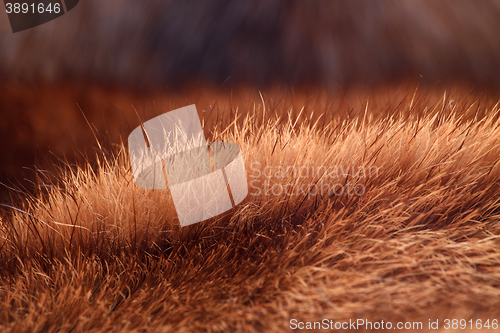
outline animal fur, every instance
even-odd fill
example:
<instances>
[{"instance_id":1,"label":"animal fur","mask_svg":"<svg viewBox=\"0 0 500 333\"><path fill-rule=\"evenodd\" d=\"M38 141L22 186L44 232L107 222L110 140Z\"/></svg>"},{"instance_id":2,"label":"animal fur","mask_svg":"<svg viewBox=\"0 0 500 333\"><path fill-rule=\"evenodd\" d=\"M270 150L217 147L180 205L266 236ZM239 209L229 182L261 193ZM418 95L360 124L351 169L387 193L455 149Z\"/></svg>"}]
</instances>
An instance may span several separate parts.
<instances>
[{"instance_id":1,"label":"animal fur","mask_svg":"<svg viewBox=\"0 0 500 333\"><path fill-rule=\"evenodd\" d=\"M435 97L435 91L415 87L408 91L395 90L374 94L348 94L330 104L312 100L296 105L282 95L265 94L238 100L219 98L211 116L198 109L210 140L236 142L243 150L249 182L304 186L306 193L255 194L253 187L244 203L226 215L180 229L167 191L147 191L134 185L124 144L98 153L97 164L82 164L61 170L58 183L51 183L40 173L37 194L26 197L2 219L0 234L0 325L2 332L101 332L290 331L290 319L314 322L325 318L335 321L363 318L373 321L422 321L426 330L429 319L441 321L447 318L492 320L500 317L500 226L500 154L499 99L491 96L481 97L463 90L446 91ZM344 171L331 178L316 174L276 176L263 168L287 166L295 168L310 166L343 167ZM321 182L362 184L366 190L363 195L314 195L309 188ZM344 172L351 166L377 167L378 172L363 176ZM218 123L212 121L217 113Z\"/></svg>"},{"instance_id":2,"label":"animal fur","mask_svg":"<svg viewBox=\"0 0 500 333\"><path fill-rule=\"evenodd\" d=\"M285 81L294 85L314 82L328 85L367 83L396 80L410 76L430 82L440 79L466 80L472 82L488 82L499 86L500 48L498 41L500 6L499 0L465 1L443 0L439 1L417 0L387 1L382 0L346 1L282 1L276 0L254 1L181 1L85 0L67 14L38 28L12 34L5 13L0 10L0 77L31 82L57 82L70 79L80 81L118 85L143 89L167 84L176 86L197 79L221 83L226 81L258 83L262 85Z\"/></svg>"},{"instance_id":3,"label":"animal fur","mask_svg":"<svg viewBox=\"0 0 500 333\"><path fill-rule=\"evenodd\" d=\"M431 319L445 333L445 319L489 321L491 330L473 328L478 332L493 331L493 319L500 319L500 214L499 113L500 43L499 1L282 1L190 1L84 0L70 13L34 29L12 35L4 12L0 10L0 204L0 332L231 332L292 331L294 318L299 322L366 320L373 322L421 322L425 332ZM180 229L168 191L147 191L134 184L123 139L141 122L166 111L195 103L208 140L237 142L244 152L250 195L240 206L217 218Z\"/></svg>"}]
</instances>

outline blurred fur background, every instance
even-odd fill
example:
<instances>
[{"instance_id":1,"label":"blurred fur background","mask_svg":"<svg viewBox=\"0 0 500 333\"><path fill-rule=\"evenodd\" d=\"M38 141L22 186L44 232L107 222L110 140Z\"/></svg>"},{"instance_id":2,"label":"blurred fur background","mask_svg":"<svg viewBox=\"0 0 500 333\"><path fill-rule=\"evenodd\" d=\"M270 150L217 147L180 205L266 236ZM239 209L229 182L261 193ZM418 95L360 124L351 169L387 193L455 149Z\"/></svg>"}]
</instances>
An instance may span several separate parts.
<instances>
[{"instance_id":1,"label":"blurred fur background","mask_svg":"<svg viewBox=\"0 0 500 333\"><path fill-rule=\"evenodd\" d=\"M267 84L279 82L295 85L306 82L318 84L349 84L360 81L364 84L408 77L422 78L429 83L442 78L498 83L500 48L497 33L500 29L500 6L498 1L379 1L243 1L160 1L111 0L107 1L87 0L80 3L78 9L42 27L15 34L8 33L8 25L4 22L0 50L0 73L4 77L34 82L55 82L68 79L142 87L169 84L175 85L198 78L220 83L231 77L234 82L246 81Z\"/></svg>"},{"instance_id":2,"label":"blurred fur background","mask_svg":"<svg viewBox=\"0 0 500 333\"><path fill-rule=\"evenodd\" d=\"M42 26L12 35L5 12L0 11L0 173L2 209L0 235L0 327L7 331L234 331L289 330L289 318L304 320L371 318L375 320L422 320L426 326L428 318L491 319L498 315L500 276L498 231L500 174L498 130L500 71L500 1L188 1L85 0L67 14ZM314 197L253 196L226 216L179 229L165 193L144 193L133 184L127 163L126 138L132 129L157 114L195 103L208 139L235 141L246 150L245 161L270 165L377 165L381 175L363 181L368 193L364 196Z\"/></svg>"},{"instance_id":3,"label":"blurred fur background","mask_svg":"<svg viewBox=\"0 0 500 333\"><path fill-rule=\"evenodd\" d=\"M32 187L25 179L33 180L33 173L23 167L33 168L35 162L49 168L52 162L44 162L50 152L58 157L74 155L72 150L85 150L93 138L77 104L100 132L109 132L114 142L118 139L116 124L124 119L137 120L131 104L141 111L161 94L165 99L189 94L191 101L208 88L225 91L244 86L251 90L279 87L284 91L290 87L301 91L318 89L340 98L340 90L379 87L388 83L396 85L406 80L428 85L467 83L473 88L498 90L500 79L500 43L497 38L500 27L500 3L496 1L281 1L159 1L113 0L107 1L87 0L81 2L76 10L44 25L14 34L10 30L6 13L0 10L0 143L3 149L0 159L0 182L9 184L21 182L25 187Z\"/></svg>"}]
</instances>

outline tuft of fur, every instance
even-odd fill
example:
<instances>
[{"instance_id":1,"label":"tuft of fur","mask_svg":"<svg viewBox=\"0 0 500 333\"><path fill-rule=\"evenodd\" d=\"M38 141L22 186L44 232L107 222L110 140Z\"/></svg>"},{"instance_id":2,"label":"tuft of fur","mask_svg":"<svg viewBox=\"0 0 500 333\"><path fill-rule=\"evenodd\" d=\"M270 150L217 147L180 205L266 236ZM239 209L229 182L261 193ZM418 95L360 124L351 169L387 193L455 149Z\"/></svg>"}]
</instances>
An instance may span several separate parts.
<instances>
[{"instance_id":1,"label":"tuft of fur","mask_svg":"<svg viewBox=\"0 0 500 333\"><path fill-rule=\"evenodd\" d=\"M345 114L319 102L312 112L301 112L285 101L281 104L268 98L243 99L232 105L222 127L204 125L212 140L236 142L242 149L250 186L248 199L227 214L180 229L168 191L139 189L134 183L124 145L99 156L95 165L87 164L61 170L58 183L50 183L40 174L38 193L24 198L0 223L0 327L3 332L59 331L64 332L289 331L291 318L304 321L364 319L391 321L421 320L425 329L429 318L498 318L500 302L500 142L499 103L495 100L484 102L465 94L445 95L436 103L429 92L416 91L399 99L343 99L339 105L347 105ZM361 184L365 190L363 195L314 193L314 184ZM275 174L281 165L296 171L337 167L337 173L327 174L319 172ZM354 166L378 171L368 174L345 171ZM290 193L272 191L272 185L283 188L290 184ZM266 181L271 192L262 191Z\"/></svg>"}]
</instances>

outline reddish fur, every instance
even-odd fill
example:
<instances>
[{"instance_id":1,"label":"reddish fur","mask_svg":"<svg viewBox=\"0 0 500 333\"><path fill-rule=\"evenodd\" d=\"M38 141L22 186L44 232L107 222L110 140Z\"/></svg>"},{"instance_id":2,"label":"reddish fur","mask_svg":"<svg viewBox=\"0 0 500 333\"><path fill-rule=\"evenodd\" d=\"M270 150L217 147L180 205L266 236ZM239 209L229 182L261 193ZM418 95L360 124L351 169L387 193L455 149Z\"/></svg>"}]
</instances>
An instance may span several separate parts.
<instances>
[{"instance_id":1,"label":"reddish fur","mask_svg":"<svg viewBox=\"0 0 500 333\"><path fill-rule=\"evenodd\" d=\"M452 90L434 97L435 90L392 90L370 94L348 93L328 104L319 98L314 102L300 102L300 96L278 102L282 94L267 94L234 100L219 94L218 108L207 120L219 115L221 127L205 126L212 139L236 142L242 147L249 175L252 162L259 161L261 166L348 165L378 166L379 175L361 180L368 190L364 196L315 197L293 196L251 196L231 214L183 228L177 226L167 192L142 190L133 183L124 146L100 155L96 167L85 165L60 173L58 186L40 188L40 193L28 197L1 222L0 321L2 331L138 332L143 331L287 331L291 318L307 321L367 318L374 320L423 320L453 316L463 318L498 318L500 301L499 205L500 169L500 137L498 97L470 95L466 90ZM319 180L311 177L299 180L307 184ZM273 179L274 183L296 181L292 179ZM300 113L300 105L307 105L307 112Z\"/></svg>"}]
</instances>

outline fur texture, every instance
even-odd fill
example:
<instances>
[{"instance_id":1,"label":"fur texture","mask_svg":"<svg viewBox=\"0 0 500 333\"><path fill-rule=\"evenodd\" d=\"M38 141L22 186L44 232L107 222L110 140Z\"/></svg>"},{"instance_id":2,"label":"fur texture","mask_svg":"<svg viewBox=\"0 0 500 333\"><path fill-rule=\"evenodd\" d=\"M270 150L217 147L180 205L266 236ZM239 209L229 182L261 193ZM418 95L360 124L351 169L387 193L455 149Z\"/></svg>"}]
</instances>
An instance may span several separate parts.
<instances>
[{"instance_id":1,"label":"fur texture","mask_svg":"<svg viewBox=\"0 0 500 333\"><path fill-rule=\"evenodd\" d=\"M2 219L0 234L0 325L3 332L100 332L289 331L291 318L303 321L366 319L391 322L420 320L426 329L429 319L499 319L500 293L500 194L500 136L498 99L454 90L435 97L434 92L415 89L407 91L395 90L370 95L348 94L330 104L312 100L297 105L281 95L270 94L234 100L220 98L211 115L199 111L211 140L236 142L243 149L249 183L253 181L248 198L229 214L180 229L167 191L145 191L134 184L124 146L98 153L97 163L61 169L58 183L49 183L43 172L39 177L39 193L25 198ZM314 194L312 184L362 184L364 194ZM328 175L316 172L275 175L281 165L300 171L302 167L325 167L333 173ZM263 192L265 182L290 188L290 192ZM372 174L358 172L360 166L373 170ZM215 125L207 120L219 119Z\"/></svg>"}]
</instances>

